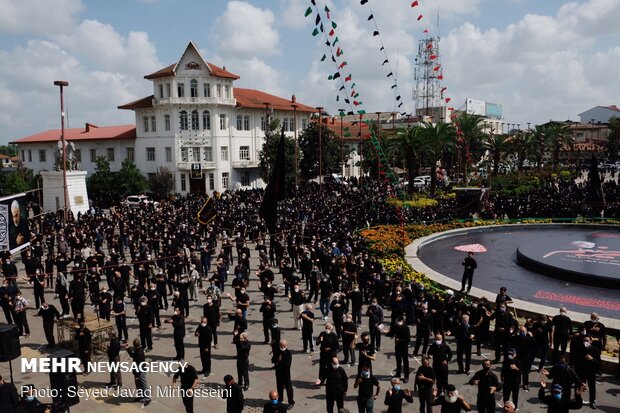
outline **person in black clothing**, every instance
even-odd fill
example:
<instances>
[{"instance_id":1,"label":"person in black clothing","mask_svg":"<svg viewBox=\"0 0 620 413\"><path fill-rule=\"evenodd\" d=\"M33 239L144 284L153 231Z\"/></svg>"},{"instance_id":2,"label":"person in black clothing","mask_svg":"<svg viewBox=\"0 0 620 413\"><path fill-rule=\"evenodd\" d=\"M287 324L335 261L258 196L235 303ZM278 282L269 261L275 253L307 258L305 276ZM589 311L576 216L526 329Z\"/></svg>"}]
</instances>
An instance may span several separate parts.
<instances>
[{"instance_id":1,"label":"person in black clothing","mask_svg":"<svg viewBox=\"0 0 620 413\"><path fill-rule=\"evenodd\" d=\"M523 365L519 357L517 357L518 351L514 349L509 349L502 365L501 372L501 380L503 384L503 402L510 400L512 394L512 400L516 407L518 405L518 399L521 381L522 370L529 367L527 365Z\"/></svg>"},{"instance_id":2,"label":"person in black clothing","mask_svg":"<svg viewBox=\"0 0 620 413\"><path fill-rule=\"evenodd\" d=\"M374 401L378 398L380 391L380 385L378 379L372 374L368 365L363 365L354 382L354 388L359 388L358 396L357 397L358 413L373 413ZM376 393L373 394L373 388L376 387Z\"/></svg>"},{"instance_id":3,"label":"person in black clothing","mask_svg":"<svg viewBox=\"0 0 620 413\"><path fill-rule=\"evenodd\" d=\"M78 317L84 318L84 307L85 303L84 298L87 287L86 283L82 280L82 276L80 274L76 274L75 279L70 282L68 291L69 299L74 317L75 321Z\"/></svg>"},{"instance_id":4,"label":"person in black clothing","mask_svg":"<svg viewBox=\"0 0 620 413\"><path fill-rule=\"evenodd\" d=\"M286 340L280 340L278 349L278 353L276 357L275 364L276 383L277 391L279 395L278 399L280 403L283 401L283 392L286 388L289 409L295 405L293 388L291 380L291 375L292 353L287 349L288 344Z\"/></svg>"},{"instance_id":5,"label":"person in black clothing","mask_svg":"<svg viewBox=\"0 0 620 413\"><path fill-rule=\"evenodd\" d=\"M348 310L346 303L343 296L339 293L334 293L332 301L329 308L332 313L332 317L333 323L338 339L340 339L342 332L342 326L344 314L346 314Z\"/></svg>"},{"instance_id":6,"label":"person in black clothing","mask_svg":"<svg viewBox=\"0 0 620 413\"><path fill-rule=\"evenodd\" d=\"M348 390L348 378L344 369L340 365L337 357L330 358L331 365L327 370L325 379L326 393L326 404L328 413L333 413L334 404L336 404L338 409L344 408L344 398Z\"/></svg>"},{"instance_id":7,"label":"person in black clothing","mask_svg":"<svg viewBox=\"0 0 620 413\"><path fill-rule=\"evenodd\" d=\"M113 301L113 297L108 291L106 287L103 287L99 294L98 301L98 306L99 314L100 318L105 320L110 321L111 313L111 308Z\"/></svg>"},{"instance_id":8,"label":"person in black clothing","mask_svg":"<svg viewBox=\"0 0 620 413\"><path fill-rule=\"evenodd\" d=\"M439 391L435 390L433 392L434 400L432 404L441 406L441 413L461 413L462 410L469 411L473 410L471 406L458 391L455 386L450 384L446 388L446 394L441 396L437 397Z\"/></svg>"},{"instance_id":9,"label":"person in black clothing","mask_svg":"<svg viewBox=\"0 0 620 413\"><path fill-rule=\"evenodd\" d=\"M185 352L183 339L185 334L185 322L183 314L181 312L181 308L175 306L174 315L169 319L165 320L166 323L171 323L173 327L173 332L174 344L176 352L175 360L177 361L184 360L184 354Z\"/></svg>"},{"instance_id":10,"label":"person in black clothing","mask_svg":"<svg viewBox=\"0 0 620 413\"><path fill-rule=\"evenodd\" d=\"M460 291L469 293L470 292L473 279L474 272L477 267L477 262L473 257L474 253L469 251L467 257L463 259L462 265L464 268L462 279L462 286ZM465 288L467 284L467 289Z\"/></svg>"},{"instance_id":11,"label":"person in black clothing","mask_svg":"<svg viewBox=\"0 0 620 413\"><path fill-rule=\"evenodd\" d=\"M148 304L147 298L143 297L137 312L137 317L139 322L139 326L140 336L142 347L146 349L146 353L152 350L152 334L153 312L151 308Z\"/></svg>"},{"instance_id":12,"label":"person in black clothing","mask_svg":"<svg viewBox=\"0 0 620 413\"><path fill-rule=\"evenodd\" d=\"M409 369L408 350L410 339L410 332L409 327L405 323L404 317L402 316L397 320L393 331L394 335L394 340L396 364L396 368L395 377L402 377L400 373L404 373L403 382L407 384L410 372Z\"/></svg>"},{"instance_id":13,"label":"person in black clothing","mask_svg":"<svg viewBox=\"0 0 620 413\"><path fill-rule=\"evenodd\" d=\"M249 388L249 355L251 347L251 343L249 342L247 332L244 332L239 335L239 339L236 343L236 349L237 353L236 357L237 361L237 372L239 379L239 384L246 392Z\"/></svg>"},{"instance_id":14,"label":"person in black clothing","mask_svg":"<svg viewBox=\"0 0 620 413\"><path fill-rule=\"evenodd\" d=\"M388 408L387 413L402 413L402 405L403 399L409 403L413 403L413 398L412 393L410 389L401 389L400 382L399 378L395 377L391 379L391 388L387 391L385 396L384 403Z\"/></svg>"},{"instance_id":15,"label":"person in black clothing","mask_svg":"<svg viewBox=\"0 0 620 413\"><path fill-rule=\"evenodd\" d=\"M306 352L310 351L312 353L314 352L313 327L315 316L313 310L312 304L306 304L305 309L301 314L300 317L302 321L302 333L303 351Z\"/></svg>"},{"instance_id":16,"label":"person in black clothing","mask_svg":"<svg viewBox=\"0 0 620 413\"><path fill-rule=\"evenodd\" d=\"M247 320L243 316L242 310L236 308L234 315L232 314L231 310L228 310L228 316L229 320L234 321L233 332L233 344L236 344L239 340L240 335L248 329ZM238 379L241 381L241 378Z\"/></svg>"},{"instance_id":17,"label":"person in black clothing","mask_svg":"<svg viewBox=\"0 0 620 413\"><path fill-rule=\"evenodd\" d=\"M138 402L142 402L146 407L151 401L146 376L146 372L139 371L140 367L145 361L145 354L141 346L140 339L136 337L133 341L133 347L131 348L127 342L124 346L133 361L133 368L135 365L135 370L133 371L136 389L136 394L138 397L133 401Z\"/></svg>"},{"instance_id":18,"label":"person in black clothing","mask_svg":"<svg viewBox=\"0 0 620 413\"><path fill-rule=\"evenodd\" d=\"M116 297L112 312L111 314L115 317L115 321L117 328L119 340L124 338L125 343L128 339L128 331L126 321L126 307L123 301L123 297Z\"/></svg>"},{"instance_id":19,"label":"person in black clothing","mask_svg":"<svg viewBox=\"0 0 620 413\"><path fill-rule=\"evenodd\" d=\"M553 352L552 359L554 364L558 362L559 356L566 353L567 344L572 331L572 323L570 318L566 315L567 311L565 307L560 307L560 314L553 317L551 324L553 328Z\"/></svg>"},{"instance_id":20,"label":"person in black clothing","mask_svg":"<svg viewBox=\"0 0 620 413\"><path fill-rule=\"evenodd\" d=\"M268 344L270 342L269 337L269 329L273 319L276 313L276 304L266 296L264 301L261 305L259 310L262 315L262 321L264 337L264 344Z\"/></svg>"},{"instance_id":21,"label":"person in black clothing","mask_svg":"<svg viewBox=\"0 0 620 413\"><path fill-rule=\"evenodd\" d=\"M112 331L108 333L110 341L107 352L109 362L120 362L120 356L121 344L120 340L117 336L116 332ZM110 371L110 382L105 386L112 387L112 386L121 387L122 385L122 374L119 369L118 371Z\"/></svg>"},{"instance_id":22,"label":"person in black clothing","mask_svg":"<svg viewBox=\"0 0 620 413\"><path fill-rule=\"evenodd\" d=\"M454 334L457 347L456 351L457 355L458 374L464 373L469 374L471 362L472 342L476 332L475 327L469 324L470 316L464 313L461 318L461 322L457 324ZM463 363L463 358L465 358L465 366Z\"/></svg>"},{"instance_id":23,"label":"person in black clothing","mask_svg":"<svg viewBox=\"0 0 620 413\"><path fill-rule=\"evenodd\" d=\"M12 383L8 383L4 381L2 376L0 374L0 410L4 413L15 413L17 405L18 405L19 399L16 387Z\"/></svg>"},{"instance_id":24,"label":"person in black clothing","mask_svg":"<svg viewBox=\"0 0 620 413\"><path fill-rule=\"evenodd\" d=\"M426 354L428 346L429 338L432 328L432 314L428 310L428 305L425 303L417 310L415 318L416 330L416 338L413 356L417 357L421 345L423 344L422 353Z\"/></svg>"},{"instance_id":25,"label":"person in black clothing","mask_svg":"<svg viewBox=\"0 0 620 413\"><path fill-rule=\"evenodd\" d=\"M198 339L198 346L202 365L202 369L199 373L208 376L211 374L211 351L212 335L212 331L209 325L206 317L202 317L200 325L197 328L194 334Z\"/></svg>"},{"instance_id":26,"label":"person in black clothing","mask_svg":"<svg viewBox=\"0 0 620 413\"><path fill-rule=\"evenodd\" d=\"M578 356L574 360L575 369L582 383L586 383L589 391L589 404L592 409L596 409L596 374L601 358L601 353L600 349L592 344L592 338L589 336L584 336L579 346Z\"/></svg>"},{"instance_id":27,"label":"person in black clothing","mask_svg":"<svg viewBox=\"0 0 620 413\"><path fill-rule=\"evenodd\" d=\"M370 335L367 331L361 334L361 342L356 344L356 346L359 352L358 359L359 364L358 367L358 375L361 371L363 366L368 366L372 374L372 362L375 361L375 347L371 344Z\"/></svg>"},{"instance_id":28,"label":"person in black clothing","mask_svg":"<svg viewBox=\"0 0 620 413\"><path fill-rule=\"evenodd\" d=\"M433 392L433 387L436 381L435 370L430 365L430 357L426 356L422 356L422 364L417 370L415 378L415 384L418 390L418 395L420 403L420 412L423 413L425 412L432 413Z\"/></svg>"},{"instance_id":29,"label":"person in black clothing","mask_svg":"<svg viewBox=\"0 0 620 413\"><path fill-rule=\"evenodd\" d=\"M280 328L278 325L278 319L274 318L270 327L271 339L272 340L270 344L272 350L271 353L272 356L271 361L274 365L271 369L275 369L276 357L278 353L280 340L281 340L281 333Z\"/></svg>"},{"instance_id":30,"label":"person in black clothing","mask_svg":"<svg viewBox=\"0 0 620 413\"><path fill-rule=\"evenodd\" d=\"M529 391L529 377L530 367L532 364L533 358L532 354L535 354L536 342L531 333L527 331L526 326L520 326L518 334L512 337L512 344L521 367L521 376L522 374L521 385L524 390ZM516 401L514 405L519 405Z\"/></svg>"},{"instance_id":31,"label":"person in black clothing","mask_svg":"<svg viewBox=\"0 0 620 413\"><path fill-rule=\"evenodd\" d=\"M556 364L548 371L543 368L540 373L552 380L552 385L559 384L563 390L563 397L570 398L572 389L580 387L582 383L574 369L567 364L566 355L561 355L557 364Z\"/></svg>"},{"instance_id":32,"label":"person in black clothing","mask_svg":"<svg viewBox=\"0 0 620 413\"><path fill-rule=\"evenodd\" d=\"M263 413L284 413L288 410L287 406L283 404L281 400L279 400L278 392L274 390L269 392L269 401L263 405Z\"/></svg>"},{"instance_id":33,"label":"person in black clothing","mask_svg":"<svg viewBox=\"0 0 620 413\"><path fill-rule=\"evenodd\" d=\"M91 353L92 342L92 338L90 330L86 327L83 319L80 319L79 326L76 330L75 338L78 343L78 350L80 358L84 366L84 375L88 374L88 362L90 361Z\"/></svg>"},{"instance_id":34,"label":"person in black clothing","mask_svg":"<svg viewBox=\"0 0 620 413\"><path fill-rule=\"evenodd\" d=\"M547 385L544 380L541 380L541 385L538 396L539 400L548 406L547 413L567 413L571 410L577 410L582 408L583 404L583 400L581 394L583 390L581 386L575 389L575 399L570 399L570 391L568 396L564 395L564 390L562 386L558 384L554 384L551 389L551 394L547 395L545 391Z\"/></svg>"},{"instance_id":35,"label":"person in black clothing","mask_svg":"<svg viewBox=\"0 0 620 413\"><path fill-rule=\"evenodd\" d=\"M60 319L60 314L55 306L49 304L44 301L41 306L37 315L41 316L43 323L43 328L48 344L48 349L53 349L55 346L54 329L54 325L55 319Z\"/></svg>"},{"instance_id":36,"label":"person in black clothing","mask_svg":"<svg viewBox=\"0 0 620 413\"><path fill-rule=\"evenodd\" d=\"M531 332L535 340L536 346L535 353L532 357L532 364L535 357L538 356L540 359L538 370L541 371L544 367L546 360L548 351L550 346L552 326L546 315L540 315L539 321L534 322Z\"/></svg>"},{"instance_id":37,"label":"person in black clothing","mask_svg":"<svg viewBox=\"0 0 620 413\"><path fill-rule=\"evenodd\" d=\"M224 378L224 382L226 386L223 393L225 395L226 403L226 413L242 413L245 404L244 399L243 392L240 386L236 383L231 375L226 375Z\"/></svg>"},{"instance_id":38,"label":"person in black clothing","mask_svg":"<svg viewBox=\"0 0 620 413\"><path fill-rule=\"evenodd\" d=\"M195 368L191 365L187 364L184 369L179 369L173 377L172 385L175 386L178 378L180 378L182 393L182 401L187 413L193 413L194 409L194 389L198 386L199 382L198 376Z\"/></svg>"},{"instance_id":39,"label":"person in black clothing","mask_svg":"<svg viewBox=\"0 0 620 413\"><path fill-rule=\"evenodd\" d=\"M212 296L207 296L206 300L206 304L203 305L203 316L206 317L208 325L211 329L213 337L213 346L216 350L218 347L218 343L217 328L219 327L221 314L218 306L214 302Z\"/></svg>"},{"instance_id":40,"label":"person in black clothing","mask_svg":"<svg viewBox=\"0 0 620 413\"><path fill-rule=\"evenodd\" d=\"M495 312L492 314L491 319L495 321L494 339L495 353L495 358L494 362L498 363L508 348L509 341L512 334L518 324L507 310L506 305L504 304L500 304Z\"/></svg>"},{"instance_id":41,"label":"person in black clothing","mask_svg":"<svg viewBox=\"0 0 620 413\"><path fill-rule=\"evenodd\" d=\"M335 332L333 332L333 326L330 322L325 325L325 331L320 333L317 339L317 343L320 347L319 376L316 382L317 386L324 384L327 373L330 368L332 359L336 357L339 347L338 339Z\"/></svg>"},{"instance_id":42,"label":"person in black clothing","mask_svg":"<svg viewBox=\"0 0 620 413\"><path fill-rule=\"evenodd\" d=\"M496 375L491 370L491 364L490 360L484 360L483 365L483 369L476 372L473 377L469 381L469 385L475 385L478 387L477 400L477 404L478 412L483 413L491 413L495 412L495 393L499 386L499 381Z\"/></svg>"},{"instance_id":43,"label":"person in black clothing","mask_svg":"<svg viewBox=\"0 0 620 413\"><path fill-rule=\"evenodd\" d=\"M448 364L452 359L452 352L448 344L444 340L442 334L436 334L434 343L429 347L428 355L432 356L432 365L435 372L437 390L441 395L448 384Z\"/></svg>"},{"instance_id":44,"label":"person in black clothing","mask_svg":"<svg viewBox=\"0 0 620 413\"><path fill-rule=\"evenodd\" d=\"M347 313L345 316L345 320L342 326L342 343L344 355L343 363L346 364L350 362L350 366L354 366L356 362L355 347L354 347L357 334L358 327L353 321L353 317L351 313Z\"/></svg>"},{"instance_id":45,"label":"person in black clothing","mask_svg":"<svg viewBox=\"0 0 620 413\"><path fill-rule=\"evenodd\" d=\"M159 308L160 295L156 288L155 284L150 284L149 288L145 294L148 301L149 306L152 310L153 318L152 324L158 328L161 328L160 307Z\"/></svg>"}]
</instances>

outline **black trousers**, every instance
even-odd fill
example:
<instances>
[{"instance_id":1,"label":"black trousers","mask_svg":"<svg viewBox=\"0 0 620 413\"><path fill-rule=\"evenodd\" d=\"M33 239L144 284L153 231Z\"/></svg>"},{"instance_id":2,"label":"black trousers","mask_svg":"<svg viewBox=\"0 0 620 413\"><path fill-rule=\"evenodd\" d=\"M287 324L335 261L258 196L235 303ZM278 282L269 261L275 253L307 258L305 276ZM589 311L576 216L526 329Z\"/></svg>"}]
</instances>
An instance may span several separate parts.
<instances>
[{"instance_id":1,"label":"black trousers","mask_svg":"<svg viewBox=\"0 0 620 413\"><path fill-rule=\"evenodd\" d=\"M418 389L419 394L418 395L419 400L420 404L420 413L432 413L433 391L432 386L427 386Z\"/></svg>"},{"instance_id":2,"label":"black trousers","mask_svg":"<svg viewBox=\"0 0 620 413\"><path fill-rule=\"evenodd\" d=\"M342 409L344 406L344 394L334 395L327 393L326 395L327 413L333 413L334 406L334 402L335 403L338 409Z\"/></svg>"},{"instance_id":3,"label":"black trousers","mask_svg":"<svg viewBox=\"0 0 620 413\"><path fill-rule=\"evenodd\" d=\"M56 343L55 342L54 333L53 328L54 330L54 324L53 322L51 323L44 323L43 326L44 331L46 339L48 343L49 348L54 348Z\"/></svg>"},{"instance_id":4,"label":"black trousers","mask_svg":"<svg viewBox=\"0 0 620 413\"><path fill-rule=\"evenodd\" d=\"M182 398L183 404L187 413L193 413L193 408L194 400L193 393L192 396L187 395L188 390L190 389L183 389L184 391Z\"/></svg>"},{"instance_id":5,"label":"black trousers","mask_svg":"<svg viewBox=\"0 0 620 413\"><path fill-rule=\"evenodd\" d=\"M59 297L59 301L61 305L62 313L63 316L66 315L70 314L70 308L68 300L65 296L60 295Z\"/></svg>"},{"instance_id":6,"label":"black trousers","mask_svg":"<svg viewBox=\"0 0 620 413\"><path fill-rule=\"evenodd\" d=\"M237 360L237 369L238 383L241 387L248 386L249 388L249 361L250 360L247 359L243 360Z\"/></svg>"},{"instance_id":7,"label":"black trousers","mask_svg":"<svg viewBox=\"0 0 620 413\"><path fill-rule=\"evenodd\" d=\"M568 337L554 336L553 339L553 364L557 364L560 355L564 355L566 352L567 345L568 341Z\"/></svg>"},{"instance_id":8,"label":"black trousers","mask_svg":"<svg viewBox=\"0 0 620 413\"><path fill-rule=\"evenodd\" d=\"M414 352L414 356L417 356L421 345L423 344L422 354L426 354L428 346L429 338L430 331L422 331L417 333L416 338Z\"/></svg>"},{"instance_id":9,"label":"black trousers","mask_svg":"<svg viewBox=\"0 0 620 413\"><path fill-rule=\"evenodd\" d=\"M457 341L457 363L459 372L466 371L470 371L471 359L472 345L471 341L467 342L461 342ZM463 357L465 357L465 367L463 364Z\"/></svg>"},{"instance_id":10,"label":"black trousers","mask_svg":"<svg viewBox=\"0 0 620 413\"><path fill-rule=\"evenodd\" d=\"M122 320L122 321L117 318L116 321L117 330L119 339L122 340L124 334L124 340L127 341L128 339L128 331L126 323L126 320Z\"/></svg>"},{"instance_id":11,"label":"black trousers","mask_svg":"<svg viewBox=\"0 0 620 413\"><path fill-rule=\"evenodd\" d=\"M16 323L18 326L19 334L20 336L24 334L30 335L30 331L27 319L26 312L27 311L22 311L20 312L15 312L13 315L13 319L14 317Z\"/></svg>"},{"instance_id":12,"label":"black trousers","mask_svg":"<svg viewBox=\"0 0 620 413\"><path fill-rule=\"evenodd\" d=\"M512 395L512 402L518 407L518 399L520 388L519 382L503 382L503 399L504 403L510 399Z\"/></svg>"},{"instance_id":13,"label":"black trousers","mask_svg":"<svg viewBox=\"0 0 620 413\"><path fill-rule=\"evenodd\" d=\"M409 378L410 370L409 371L408 348L408 342L403 343L397 343L395 346L396 368L396 372L395 377L400 377L401 373L404 373L404 377L407 379Z\"/></svg>"},{"instance_id":14,"label":"black trousers","mask_svg":"<svg viewBox=\"0 0 620 413\"><path fill-rule=\"evenodd\" d=\"M448 384L448 367L441 364L439 365L434 365L433 370L435 371L436 379L436 386L439 393L443 393L446 388Z\"/></svg>"},{"instance_id":15,"label":"black trousers","mask_svg":"<svg viewBox=\"0 0 620 413\"><path fill-rule=\"evenodd\" d=\"M314 345L312 335L313 331L311 330L304 330L302 327L302 333L303 351L307 351L309 346L310 351L314 352Z\"/></svg>"},{"instance_id":16,"label":"black trousers","mask_svg":"<svg viewBox=\"0 0 620 413\"><path fill-rule=\"evenodd\" d=\"M45 302L44 293L44 289L42 288L35 288L34 291L35 303L35 307L38 308L39 308L41 303L44 302Z\"/></svg>"},{"instance_id":17,"label":"black trousers","mask_svg":"<svg viewBox=\"0 0 620 413\"><path fill-rule=\"evenodd\" d=\"M142 348L147 349L152 349L152 330L148 325L146 326L140 326L139 328L140 332L140 336Z\"/></svg>"},{"instance_id":18,"label":"black trousers","mask_svg":"<svg viewBox=\"0 0 620 413\"><path fill-rule=\"evenodd\" d=\"M269 342L270 340L269 336L271 321L271 319L265 320L267 319L263 319L262 322L264 336L264 340L265 342Z\"/></svg>"},{"instance_id":19,"label":"black trousers","mask_svg":"<svg viewBox=\"0 0 620 413\"><path fill-rule=\"evenodd\" d=\"M207 346L209 347L200 347L200 355L202 366L203 373L210 373L211 371L211 346Z\"/></svg>"},{"instance_id":20,"label":"black trousers","mask_svg":"<svg viewBox=\"0 0 620 413\"><path fill-rule=\"evenodd\" d=\"M290 371L286 372L276 372L276 386L279 397L278 401L283 402L283 392L286 388L288 404L290 405L294 404L294 392L292 384L290 375Z\"/></svg>"},{"instance_id":21,"label":"black trousers","mask_svg":"<svg viewBox=\"0 0 620 413\"><path fill-rule=\"evenodd\" d=\"M183 341L184 337L183 335L174 333L174 344L176 352L176 356L175 359L179 360L184 359L185 354L184 343Z\"/></svg>"},{"instance_id":22,"label":"black trousers","mask_svg":"<svg viewBox=\"0 0 620 413\"><path fill-rule=\"evenodd\" d=\"M78 314L83 317L84 307L85 304L83 300L79 300L74 298L71 303L71 309L75 318L77 318Z\"/></svg>"},{"instance_id":23,"label":"black trousers","mask_svg":"<svg viewBox=\"0 0 620 413\"><path fill-rule=\"evenodd\" d=\"M495 410L496 406L495 397L492 395L484 395L487 397L479 398L477 400L477 408L479 413L495 413L496 409Z\"/></svg>"},{"instance_id":24,"label":"black trousers","mask_svg":"<svg viewBox=\"0 0 620 413\"><path fill-rule=\"evenodd\" d=\"M465 291L465 290L469 291L471 288L472 283L473 279L473 272L469 272L465 271L463 275L462 280L462 284L461 291ZM467 284L467 289L466 287Z\"/></svg>"}]
</instances>

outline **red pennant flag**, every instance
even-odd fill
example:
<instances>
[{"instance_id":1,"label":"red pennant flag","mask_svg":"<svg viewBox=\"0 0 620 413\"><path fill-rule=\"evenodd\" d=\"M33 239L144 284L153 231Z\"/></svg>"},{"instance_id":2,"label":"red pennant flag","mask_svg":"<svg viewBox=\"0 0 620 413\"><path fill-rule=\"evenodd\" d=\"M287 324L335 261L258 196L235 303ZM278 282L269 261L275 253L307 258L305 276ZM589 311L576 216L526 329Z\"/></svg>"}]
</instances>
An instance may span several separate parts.
<instances>
[{"instance_id":1,"label":"red pennant flag","mask_svg":"<svg viewBox=\"0 0 620 413\"><path fill-rule=\"evenodd\" d=\"M333 29L331 31L330 29L329 36L334 36L335 32Z\"/></svg>"},{"instance_id":2,"label":"red pennant flag","mask_svg":"<svg viewBox=\"0 0 620 413\"><path fill-rule=\"evenodd\" d=\"M449 103L451 100L451 98L446 98L445 101L447 103Z\"/></svg>"},{"instance_id":3,"label":"red pennant flag","mask_svg":"<svg viewBox=\"0 0 620 413\"><path fill-rule=\"evenodd\" d=\"M430 30L426 29L422 32L425 33L429 33L429 31Z\"/></svg>"},{"instance_id":4,"label":"red pennant flag","mask_svg":"<svg viewBox=\"0 0 620 413\"><path fill-rule=\"evenodd\" d=\"M439 80L443 80L444 79L443 75L439 75L438 78Z\"/></svg>"},{"instance_id":5,"label":"red pennant flag","mask_svg":"<svg viewBox=\"0 0 620 413\"><path fill-rule=\"evenodd\" d=\"M427 49L431 49L433 48L433 44L432 43L428 43L427 45Z\"/></svg>"},{"instance_id":6,"label":"red pennant flag","mask_svg":"<svg viewBox=\"0 0 620 413\"><path fill-rule=\"evenodd\" d=\"M339 57L341 53L341 51L340 47L338 47L336 52L336 56Z\"/></svg>"},{"instance_id":7,"label":"red pennant flag","mask_svg":"<svg viewBox=\"0 0 620 413\"><path fill-rule=\"evenodd\" d=\"M340 69L341 69L347 65L347 62L343 62L337 67Z\"/></svg>"},{"instance_id":8,"label":"red pennant flag","mask_svg":"<svg viewBox=\"0 0 620 413\"><path fill-rule=\"evenodd\" d=\"M436 72L440 70L441 66L439 65L435 67L434 66L433 71L434 71Z\"/></svg>"},{"instance_id":9,"label":"red pennant flag","mask_svg":"<svg viewBox=\"0 0 620 413\"><path fill-rule=\"evenodd\" d=\"M416 0L411 3L411 7L415 7L419 6L419 4L418 0Z\"/></svg>"},{"instance_id":10,"label":"red pennant flag","mask_svg":"<svg viewBox=\"0 0 620 413\"><path fill-rule=\"evenodd\" d=\"M417 21L419 21L424 17L422 16L424 15L420 14L417 19Z\"/></svg>"},{"instance_id":11,"label":"red pennant flag","mask_svg":"<svg viewBox=\"0 0 620 413\"><path fill-rule=\"evenodd\" d=\"M350 75L345 78L345 82L351 81L352 79L351 75Z\"/></svg>"},{"instance_id":12,"label":"red pennant flag","mask_svg":"<svg viewBox=\"0 0 620 413\"><path fill-rule=\"evenodd\" d=\"M438 57L437 56L433 54L433 55L430 56L430 60L434 60Z\"/></svg>"},{"instance_id":13,"label":"red pennant flag","mask_svg":"<svg viewBox=\"0 0 620 413\"><path fill-rule=\"evenodd\" d=\"M357 106L361 103L359 102L354 100L353 103L356 107Z\"/></svg>"},{"instance_id":14,"label":"red pennant flag","mask_svg":"<svg viewBox=\"0 0 620 413\"><path fill-rule=\"evenodd\" d=\"M448 87L444 87L441 89L441 93L443 93L447 88Z\"/></svg>"}]
</instances>

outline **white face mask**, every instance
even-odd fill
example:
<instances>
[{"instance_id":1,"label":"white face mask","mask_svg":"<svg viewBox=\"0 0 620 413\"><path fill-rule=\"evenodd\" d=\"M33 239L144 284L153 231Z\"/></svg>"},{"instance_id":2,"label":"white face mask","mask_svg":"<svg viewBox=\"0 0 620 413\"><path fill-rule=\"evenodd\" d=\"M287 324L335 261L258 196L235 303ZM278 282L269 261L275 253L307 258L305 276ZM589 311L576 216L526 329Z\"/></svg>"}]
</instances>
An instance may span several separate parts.
<instances>
[{"instance_id":1,"label":"white face mask","mask_svg":"<svg viewBox=\"0 0 620 413\"><path fill-rule=\"evenodd\" d=\"M437 345L441 345L442 344L442 340L435 340L435 344Z\"/></svg>"},{"instance_id":2,"label":"white face mask","mask_svg":"<svg viewBox=\"0 0 620 413\"><path fill-rule=\"evenodd\" d=\"M294 289L295 292L299 292L299 289L297 288Z\"/></svg>"},{"instance_id":3,"label":"white face mask","mask_svg":"<svg viewBox=\"0 0 620 413\"><path fill-rule=\"evenodd\" d=\"M205 301L209 304L213 303L212 302L212 301L213 300L209 299Z\"/></svg>"},{"instance_id":4,"label":"white face mask","mask_svg":"<svg viewBox=\"0 0 620 413\"><path fill-rule=\"evenodd\" d=\"M203 327L206 327L207 325L207 323L201 323L202 328Z\"/></svg>"},{"instance_id":5,"label":"white face mask","mask_svg":"<svg viewBox=\"0 0 620 413\"><path fill-rule=\"evenodd\" d=\"M325 332L325 333L330 334L331 333L331 329L327 329L326 327Z\"/></svg>"},{"instance_id":6,"label":"white face mask","mask_svg":"<svg viewBox=\"0 0 620 413\"><path fill-rule=\"evenodd\" d=\"M282 351L282 352L286 350L286 347L280 347L280 351Z\"/></svg>"},{"instance_id":7,"label":"white face mask","mask_svg":"<svg viewBox=\"0 0 620 413\"><path fill-rule=\"evenodd\" d=\"M338 369L339 368L339 364L332 364L332 366L334 369Z\"/></svg>"}]
</instances>

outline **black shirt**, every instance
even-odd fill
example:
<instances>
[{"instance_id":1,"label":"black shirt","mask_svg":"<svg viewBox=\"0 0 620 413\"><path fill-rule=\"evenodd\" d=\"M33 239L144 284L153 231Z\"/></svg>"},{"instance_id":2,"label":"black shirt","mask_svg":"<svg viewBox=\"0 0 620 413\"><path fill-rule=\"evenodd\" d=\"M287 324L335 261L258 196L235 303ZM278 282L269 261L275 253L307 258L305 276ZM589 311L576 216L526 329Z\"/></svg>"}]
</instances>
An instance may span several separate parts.
<instances>
[{"instance_id":1,"label":"black shirt","mask_svg":"<svg viewBox=\"0 0 620 413\"><path fill-rule=\"evenodd\" d=\"M426 380L420 380L417 376L423 375L425 378L435 380L436 378L434 370L431 366L427 366L421 365L418 369L416 373L416 383L419 388L426 388L433 387L433 383Z\"/></svg>"},{"instance_id":2,"label":"black shirt","mask_svg":"<svg viewBox=\"0 0 620 413\"><path fill-rule=\"evenodd\" d=\"M121 343L119 338L115 338L110 341L110 344L107 352L109 360L113 360L119 355L121 347Z\"/></svg>"},{"instance_id":3,"label":"black shirt","mask_svg":"<svg viewBox=\"0 0 620 413\"><path fill-rule=\"evenodd\" d=\"M53 324L54 320L54 318L59 319L60 315L57 309L52 305L48 305L48 309L40 308L40 309L38 313L39 316L41 316L44 324Z\"/></svg>"},{"instance_id":4,"label":"black shirt","mask_svg":"<svg viewBox=\"0 0 620 413\"><path fill-rule=\"evenodd\" d=\"M180 368L174 376L174 380L178 379L180 376L181 388L187 390L193 387L195 382L198 378L198 376L195 368L188 364L183 371Z\"/></svg>"},{"instance_id":5,"label":"black shirt","mask_svg":"<svg viewBox=\"0 0 620 413\"><path fill-rule=\"evenodd\" d=\"M361 383L357 385L359 389L358 397L363 398L372 398L374 394L373 390L375 386L379 386L378 379L372 374L368 377L363 377L359 374L356 378L356 381L361 379Z\"/></svg>"}]
</instances>

